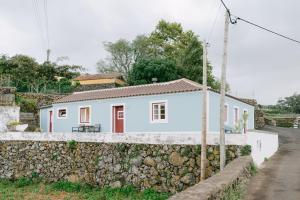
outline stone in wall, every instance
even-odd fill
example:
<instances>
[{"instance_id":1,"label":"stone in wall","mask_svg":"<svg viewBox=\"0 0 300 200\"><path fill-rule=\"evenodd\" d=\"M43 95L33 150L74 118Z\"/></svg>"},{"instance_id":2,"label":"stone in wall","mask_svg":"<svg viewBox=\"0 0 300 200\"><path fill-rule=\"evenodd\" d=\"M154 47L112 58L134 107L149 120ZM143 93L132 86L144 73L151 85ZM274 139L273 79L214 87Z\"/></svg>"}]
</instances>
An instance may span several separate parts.
<instances>
[{"instance_id":1,"label":"stone in wall","mask_svg":"<svg viewBox=\"0 0 300 200\"><path fill-rule=\"evenodd\" d=\"M159 191L175 193L195 184L200 181L200 157L201 149L199 145L160 145L113 143L101 143L51 142L15 141L2 141L0 144L0 178L16 179L22 177L30 177L33 173L37 174L45 180L49 182L61 180L80 181L101 187L105 186L118 187L124 185L132 185L141 189L152 188ZM218 146L208 146L207 151L208 160L207 171L207 177L216 173L219 169L219 150ZM227 146L227 163L239 156L241 146Z\"/></svg>"}]
</instances>

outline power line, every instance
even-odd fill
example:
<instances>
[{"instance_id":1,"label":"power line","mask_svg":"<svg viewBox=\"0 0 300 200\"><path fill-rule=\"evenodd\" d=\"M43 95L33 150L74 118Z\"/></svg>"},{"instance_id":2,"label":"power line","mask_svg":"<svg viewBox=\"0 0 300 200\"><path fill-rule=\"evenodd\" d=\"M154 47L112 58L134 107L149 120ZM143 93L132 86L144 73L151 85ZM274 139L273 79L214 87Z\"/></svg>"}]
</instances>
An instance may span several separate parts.
<instances>
[{"instance_id":1,"label":"power line","mask_svg":"<svg viewBox=\"0 0 300 200\"><path fill-rule=\"evenodd\" d=\"M209 34L207 38L207 43L209 43L211 37L215 28L216 23L219 16L220 11L219 13L221 6L221 4L220 4L216 14L215 18L213 22L213 24L210 30Z\"/></svg>"},{"instance_id":2,"label":"power line","mask_svg":"<svg viewBox=\"0 0 300 200\"><path fill-rule=\"evenodd\" d=\"M232 15L230 11L226 5L223 1L224 0L221 0L222 3L224 7L228 13L230 17L230 21L232 24L236 24L238 20L242 21L246 23L261 29L278 36L296 43L300 44L300 41L284 35L280 33L274 31L270 29L266 28L262 26L249 21L249 20L244 19L240 17L233 15ZM234 16L235 18L236 19L232 19L231 16Z\"/></svg>"},{"instance_id":3,"label":"power line","mask_svg":"<svg viewBox=\"0 0 300 200\"><path fill-rule=\"evenodd\" d=\"M44 32L43 29L40 15L39 10L39 8L38 1L36 0L31 1L33 2L33 4L34 12L38 28L40 32L41 36L41 38L44 44L45 40L46 40L44 36Z\"/></svg>"},{"instance_id":4,"label":"power line","mask_svg":"<svg viewBox=\"0 0 300 200\"><path fill-rule=\"evenodd\" d=\"M46 30L47 44L48 50L50 47L49 48L50 44L49 46L50 43L49 32L48 17L47 0L44 0L44 6L45 20Z\"/></svg>"},{"instance_id":5,"label":"power line","mask_svg":"<svg viewBox=\"0 0 300 200\"><path fill-rule=\"evenodd\" d=\"M289 40L300 44L300 41L297 40L284 35L276 32L269 29L256 24L242 18L238 17L235 19L240 20L244 22L257 27L264 30L274 34L281 37Z\"/></svg>"}]
</instances>

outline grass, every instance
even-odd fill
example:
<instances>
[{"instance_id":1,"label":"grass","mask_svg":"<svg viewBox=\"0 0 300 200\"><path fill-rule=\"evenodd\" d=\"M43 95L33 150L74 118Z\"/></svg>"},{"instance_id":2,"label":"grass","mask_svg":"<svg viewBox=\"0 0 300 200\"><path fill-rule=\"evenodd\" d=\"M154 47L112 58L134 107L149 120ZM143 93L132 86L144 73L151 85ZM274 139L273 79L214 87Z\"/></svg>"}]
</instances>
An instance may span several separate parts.
<instances>
[{"instance_id":1,"label":"grass","mask_svg":"<svg viewBox=\"0 0 300 200\"><path fill-rule=\"evenodd\" d=\"M243 184L239 183L237 184L232 188L229 188L229 189L225 191L225 194L223 198L221 199L226 200L238 200L243 199L243 198L245 194L245 189Z\"/></svg>"},{"instance_id":2,"label":"grass","mask_svg":"<svg viewBox=\"0 0 300 200\"><path fill-rule=\"evenodd\" d=\"M0 180L0 200L67 200L164 200L169 197L169 193L159 193L151 189L147 189L143 191L138 190L132 186L128 186L120 188L112 188L110 187L98 188L85 184L77 183L73 183L65 181L56 182L56 183L47 184L40 182L35 182L30 179L22 178L16 181Z\"/></svg>"}]
</instances>

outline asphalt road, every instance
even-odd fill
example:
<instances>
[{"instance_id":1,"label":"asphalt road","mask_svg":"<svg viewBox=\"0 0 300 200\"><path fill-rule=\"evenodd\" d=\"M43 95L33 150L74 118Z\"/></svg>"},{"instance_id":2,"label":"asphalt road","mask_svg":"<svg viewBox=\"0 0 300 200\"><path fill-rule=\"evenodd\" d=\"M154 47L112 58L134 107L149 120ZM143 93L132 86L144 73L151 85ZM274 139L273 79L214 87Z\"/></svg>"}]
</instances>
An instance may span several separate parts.
<instances>
[{"instance_id":1,"label":"asphalt road","mask_svg":"<svg viewBox=\"0 0 300 200\"><path fill-rule=\"evenodd\" d=\"M266 130L274 132L278 132L279 136L279 142L280 146L279 149L274 156L264 163L262 167L259 171L255 176L251 178L247 188L247 194L245 199L250 200L300 200L300 129L274 128L276 127L265 127Z\"/></svg>"}]
</instances>

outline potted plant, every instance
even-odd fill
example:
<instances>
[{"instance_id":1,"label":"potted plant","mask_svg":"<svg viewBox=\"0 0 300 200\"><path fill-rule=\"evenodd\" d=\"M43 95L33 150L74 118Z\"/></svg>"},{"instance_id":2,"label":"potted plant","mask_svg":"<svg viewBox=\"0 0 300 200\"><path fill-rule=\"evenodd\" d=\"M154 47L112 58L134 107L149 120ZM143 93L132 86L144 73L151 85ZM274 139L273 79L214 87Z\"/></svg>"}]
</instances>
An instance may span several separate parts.
<instances>
[{"instance_id":1,"label":"potted plant","mask_svg":"<svg viewBox=\"0 0 300 200\"><path fill-rule=\"evenodd\" d=\"M18 121L10 121L7 125L8 130L11 131L16 131L17 124L18 125L21 123Z\"/></svg>"}]
</instances>

